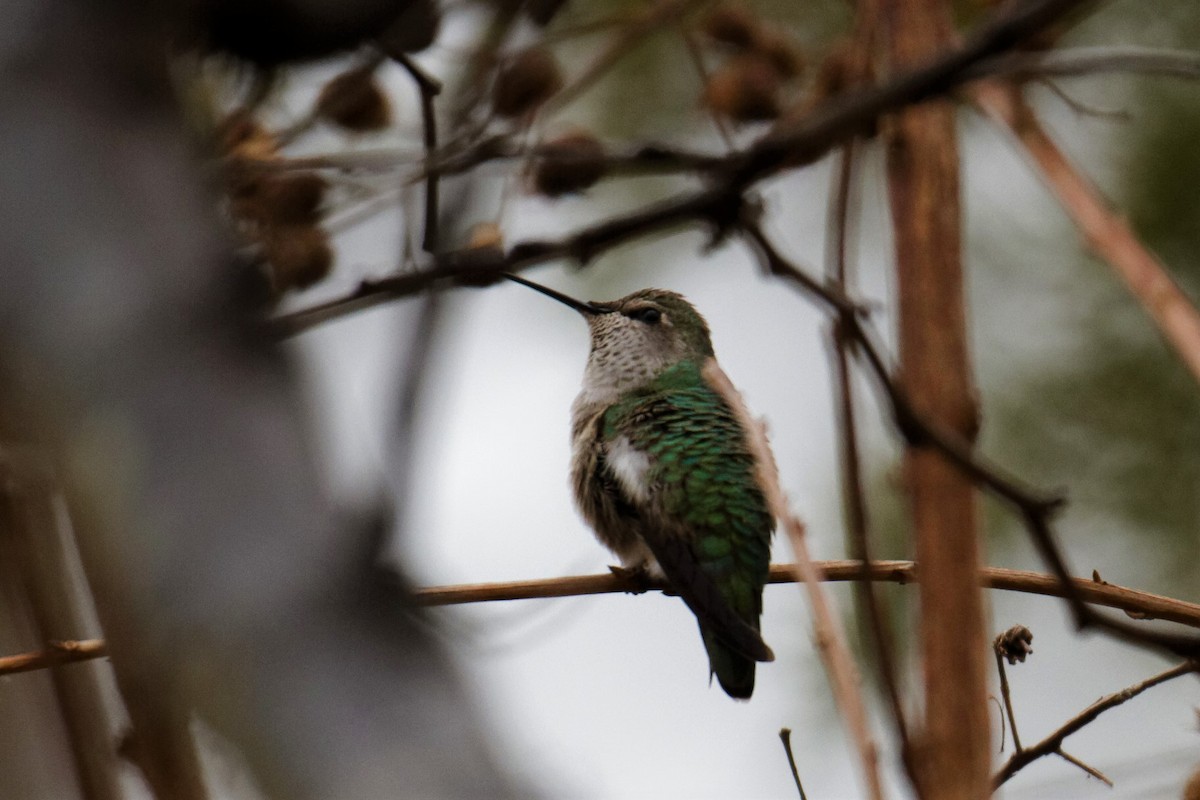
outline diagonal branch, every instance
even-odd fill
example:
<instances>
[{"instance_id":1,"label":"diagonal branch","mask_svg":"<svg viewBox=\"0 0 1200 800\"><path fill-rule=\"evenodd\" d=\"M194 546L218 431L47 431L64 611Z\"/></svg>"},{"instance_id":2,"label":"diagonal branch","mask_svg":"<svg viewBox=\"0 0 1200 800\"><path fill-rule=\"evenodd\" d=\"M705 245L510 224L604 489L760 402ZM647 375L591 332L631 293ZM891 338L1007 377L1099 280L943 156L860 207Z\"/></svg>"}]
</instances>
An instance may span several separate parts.
<instances>
[{"instance_id":1,"label":"diagonal branch","mask_svg":"<svg viewBox=\"0 0 1200 800\"><path fill-rule=\"evenodd\" d=\"M1105 696L1065 723L1039 743L1015 753L1001 768L992 779L993 787L997 788L1030 763L1046 755L1057 754L1089 772L1094 771L1062 752L1062 743L1066 738L1097 719L1101 714L1126 702L1152 687L1181 676L1200 671L1200 662L1188 661L1164 672L1112 694Z\"/></svg>"},{"instance_id":2,"label":"diagonal branch","mask_svg":"<svg viewBox=\"0 0 1200 800\"><path fill-rule=\"evenodd\" d=\"M814 112L765 135L749 149L716 162L708 186L594 225L558 241L536 241L519 244L499 257L483 259L469 251L452 252L436 258L423 270L363 283L348 295L269 320L265 328L270 335L291 336L327 321L438 285L490 282L498 272L518 270L566 257L585 263L605 251L627 242L697 222L716 223L718 233L735 217L745 191L756 182L784 169L811 163L848 138L868 132L882 114L947 93L967 79L966 70L972 65L999 52L1086 4L1090 0L1029 0L981 25L964 45L933 58L927 65L902 73L882 85L848 91Z\"/></svg>"},{"instance_id":3,"label":"diagonal branch","mask_svg":"<svg viewBox=\"0 0 1200 800\"><path fill-rule=\"evenodd\" d=\"M978 86L974 93L975 100L988 116L1005 127L1018 139L1065 210L1079 228L1093 252L1112 267L1143 307L1196 380L1200 382L1200 314L1163 265L1139 240L1126 221L1112 209L1100 192L1069 160L1041 125L1017 89L991 83Z\"/></svg>"}]
</instances>

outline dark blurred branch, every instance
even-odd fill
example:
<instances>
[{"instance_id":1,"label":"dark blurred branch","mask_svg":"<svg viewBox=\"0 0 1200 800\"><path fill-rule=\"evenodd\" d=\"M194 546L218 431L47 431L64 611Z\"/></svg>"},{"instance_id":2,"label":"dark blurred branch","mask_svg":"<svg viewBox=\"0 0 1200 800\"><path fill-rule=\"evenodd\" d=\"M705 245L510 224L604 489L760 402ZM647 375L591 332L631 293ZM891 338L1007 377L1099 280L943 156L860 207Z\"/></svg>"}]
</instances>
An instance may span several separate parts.
<instances>
[{"instance_id":1,"label":"dark blurred branch","mask_svg":"<svg viewBox=\"0 0 1200 800\"><path fill-rule=\"evenodd\" d=\"M780 729L779 736L783 745L794 782L801 800L807 800L807 796L803 787L795 759L791 742L791 729L785 727Z\"/></svg>"},{"instance_id":2,"label":"dark blurred branch","mask_svg":"<svg viewBox=\"0 0 1200 800\"><path fill-rule=\"evenodd\" d=\"M1037 744L1025 749L1020 749L1003 765L993 778L993 787L998 788L1024 767L1043 756L1057 754L1107 783L1112 784L1104 776L1080 761L1063 753L1062 744L1066 738L1096 720L1101 714L1126 702L1152 687L1181 676L1200 671L1200 662L1188 661L1175 667L1118 692L1105 696L1071 719Z\"/></svg>"},{"instance_id":3,"label":"dark blurred branch","mask_svg":"<svg viewBox=\"0 0 1200 800\"><path fill-rule=\"evenodd\" d=\"M571 258L583 264L610 248L636 239L697 222L712 223L720 233L736 218L743 194L752 184L781 170L811 163L847 138L868 132L882 114L947 93L963 81L967 67L1011 46L1085 4L1089 0L1029 0L979 27L966 43L932 59L926 66L908 71L879 86L849 91L808 115L770 132L746 151L727 156L713 169L711 185L597 224L557 241L521 242L501 256L484 259L467 251L451 252L437 258L424 269L362 284L349 295L270 320L266 327L275 336L290 336L321 323L437 285L490 282L499 271L514 271L561 258Z\"/></svg>"},{"instance_id":4,"label":"dark blurred branch","mask_svg":"<svg viewBox=\"0 0 1200 800\"><path fill-rule=\"evenodd\" d=\"M411 76L420 93L423 124L423 137L426 159L431 160L438 147L437 122L434 100L442 89L441 83L431 76L407 55L399 54L397 60ZM439 174L430 172L425 179L425 197L423 247L427 252L434 254L438 252L439 197Z\"/></svg>"},{"instance_id":5,"label":"dark blurred branch","mask_svg":"<svg viewBox=\"0 0 1200 800\"><path fill-rule=\"evenodd\" d=\"M845 333L843 318L856 316L854 311L839 311L831 327L830 339L835 367L834 399L838 416L841 447L843 503L852 558L861 563L863 573L856 586L860 612L866 619L875 651L879 679L884 688L906 763L911 745L905 713L896 674L892 636L870 576L869 564L873 561L866 494L863 483L849 351L855 341ZM851 199L858 140L852 140L839 151L834 179L829 220L831 242L828 251L831 255L826 277L843 298L846 292Z\"/></svg>"},{"instance_id":6,"label":"dark blurred branch","mask_svg":"<svg viewBox=\"0 0 1200 800\"><path fill-rule=\"evenodd\" d=\"M1070 576L1070 571L1056 540L1051 522L1055 512L1066 502L1062 496L1044 494L991 463L954 432L918 411L894 378L872 331L861 315L848 315L842 318L847 334L854 337L858 353L876 379L890 405L897 428L910 445L935 448L976 483L1007 503L1022 522L1039 554L1059 581L1077 627L1098 629L1128 642L1159 649L1190 658L1200 655L1200 637L1149 630L1099 613L1087 606L1083 596ZM832 307L841 301L778 252L752 219L743 219L740 225L769 272L799 285L811 296L817 296Z\"/></svg>"},{"instance_id":7,"label":"dark blurred branch","mask_svg":"<svg viewBox=\"0 0 1200 800\"><path fill-rule=\"evenodd\" d=\"M1190 79L1200 79L1200 53L1183 50L1122 46L1067 48L1032 52L1013 52L995 56L977 64L966 72L971 78L1002 77L1023 81L1057 77L1076 77L1102 73L1121 72Z\"/></svg>"}]
</instances>

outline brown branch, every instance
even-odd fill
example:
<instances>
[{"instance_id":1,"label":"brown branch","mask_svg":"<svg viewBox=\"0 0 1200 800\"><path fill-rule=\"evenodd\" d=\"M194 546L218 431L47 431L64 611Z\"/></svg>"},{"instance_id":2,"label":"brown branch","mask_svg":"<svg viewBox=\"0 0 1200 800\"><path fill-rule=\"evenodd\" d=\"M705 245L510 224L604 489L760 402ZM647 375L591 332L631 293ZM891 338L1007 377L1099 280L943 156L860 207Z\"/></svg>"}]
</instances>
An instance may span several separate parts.
<instances>
[{"instance_id":1,"label":"brown branch","mask_svg":"<svg viewBox=\"0 0 1200 800\"><path fill-rule=\"evenodd\" d=\"M846 314L841 322L856 340L857 352L870 370L889 403L897 428L911 446L935 448L973 481L1007 503L1023 523L1037 551L1059 583L1077 628L1094 628L1130 643L1162 650L1187 658L1200 657L1200 637L1147 629L1099 613L1088 606L1057 543L1051 521L1054 514L1066 501L1062 496L1044 494L981 456L957 433L917 410L892 375L891 370L862 314L856 316ZM819 298L832 308L840 308L843 301L781 255L760 230L752 217L745 217L739 224L769 272L797 284L811 297Z\"/></svg>"},{"instance_id":2,"label":"brown branch","mask_svg":"<svg viewBox=\"0 0 1200 800\"><path fill-rule=\"evenodd\" d=\"M1065 210L1078 227L1097 256L1109 263L1141 304L1196 380L1200 382L1200 314L1163 265L1139 240L1126 221L1113 211L1101 193L1069 160L1041 125L1016 89L993 84L983 84L976 88L974 95L977 103L991 118L1006 127L1018 139Z\"/></svg>"},{"instance_id":3,"label":"brown branch","mask_svg":"<svg viewBox=\"0 0 1200 800\"><path fill-rule=\"evenodd\" d=\"M830 333L835 366L835 403L838 410L841 445L843 500L852 557L863 565L861 579L855 584L862 614L866 618L873 642L880 681L886 694L906 765L911 753L911 742L895 670L892 633L884 618L873 583L869 578L869 565L873 560L866 496L862 478L849 350L855 342L845 331L844 317L855 314L840 311ZM845 296L848 267L848 248L851 197L858 140L852 140L840 150L831 201L830 219L831 241L828 251L832 254L826 276L841 295Z\"/></svg>"},{"instance_id":4,"label":"brown branch","mask_svg":"<svg viewBox=\"0 0 1200 800\"><path fill-rule=\"evenodd\" d=\"M803 787L795 759L791 742L791 729L785 727L780 729L779 736L783 745L789 765L800 799L801 800L807 800L807 796Z\"/></svg>"},{"instance_id":5,"label":"brown branch","mask_svg":"<svg viewBox=\"0 0 1200 800\"><path fill-rule=\"evenodd\" d=\"M425 587L413 591L413 601L420 606L442 606L476 603L628 593L628 581L609 573L541 579ZM1091 579L1073 578L1073 588L1086 602L1119 610L1143 620L1163 620L1200 628L1200 605L1109 583L1097 583ZM43 650L0 658L0 676L45 668L55 664L86 660L108 656L103 640L55 642ZM979 573L979 584L989 589L1063 598L1065 591L1054 575L986 566ZM869 580L907 585L919 582L917 566L912 561L878 561L870 564ZM855 560L813 561L824 582L848 582L863 579L863 565ZM797 583L795 564L773 564L767 582L774 584ZM648 589L662 591L667 585L650 581Z\"/></svg>"},{"instance_id":6,"label":"brown branch","mask_svg":"<svg viewBox=\"0 0 1200 800\"><path fill-rule=\"evenodd\" d=\"M421 103L423 126L423 142L425 149L426 159L431 160L438 147L437 124L435 106L435 98L440 94L442 87L441 83L430 75L406 54L397 54L396 59L412 78L418 89ZM430 172L425 178L424 230L422 248L433 255L438 252L439 196L439 174Z\"/></svg>"},{"instance_id":7,"label":"brown branch","mask_svg":"<svg viewBox=\"0 0 1200 800\"><path fill-rule=\"evenodd\" d=\"M849 649L840 616L835 613L821 585L822 575L809 554L804 526L792 512L779 482L777 468L767 442L764 425L751 415L738 392L715 361L710 360L702 373L706 381L730 407L746 432L749 446L757 468L758 482L772 514L782 525L789 538L796 561L793 566L796 579L804 584L812 613L817 648L824 664L834 699L844 719L857 751L867 794L872 800L881 800L883 793L879 770L879 754L869 723L862 694L860 673Z\"/></svg>"},{"instance_id":8,"label":"brown branch","mask_svg":"<svg viewBox=\"0 0 1200 800\"><path fill-rule=\"evenodd\" d=\"M270 320L265 327L274 336L291 336L327 321L441 284L491 282L499 271L514 271L557 259L572 258L584 264L601 253L626 242L696 222L716 223L719 232L742 202L742 193L752 184L784 168L810 163L849 137L868 132L882 114L943 94L963 81L967 67L1002 50L1047 26L1090 0L1029 0L980 26L962 47L954 48L880 86L846 92L813 113L769 133L746 152L729 155L713 168L711 185L586 228L562 240L526 242L513 247L509 252L482 265L478 256L467 251L447 253L422 270L364 283L346 296Z\"/></svg>"},{"instance_id":9,"label":"brown branch","mask_svg":"<svg viewBox=\"0 0 1200 800\"><path fill-rule=\"evenodd\" d=\"M1152 687L1183 675L1200 671L1200 662L1188 661L1155 676L1115 693L1105 696L1065 723L1037 744L1015 753L1001 768L992 779L993 788L997 788L1030 763L1046 755L1057 754L1092 774L1096 773L1073 757L1069 757L1061 751L1063 740L1092 722L1105 712L1122 704ZM1096 776L1110 783L1101 773Z\"/></svg>"},{"instance_id":10,"label":"brown branch","mask_svg":"<svg viewBox=\"0 0 1200 800\"><path fill-rule=\"evenodd\" d=\"M43 669L57 665L89 660L108 656L106 642L100 638L91 640L50 642L45 649L0 658L0 676Z\"/></svg>"},{"instance_id":11,"label":"brown branch","mask_svg":"<svg viewBox=\"0 0 1200 800\"><path fill-rule=\"evenodd\" d=\"M988 59L967 70L967 74L973 77L1003 77L1018 81L1038 80L1053 77L1074 77L1113 72L1131 73L1200 80L1200 53L1184 50L1122 46L1106 47L1063 48L1045 51L1005 53Z\"/></svg>"},{"instance_id":12,"label":"brown branch","mask_svg":"<svg viewBox=\"0 0 1200 800\"><path fill-rule=\"evenodd\" d=\"M974 577L981 564L979 500L975 481L942 453L909 441L902 455L912 543L924 579L919 584L919 633L925 711L914 745L915 782L926 800L985 796L991 767L990 723L987 705L986 637L982 593ZM956 107L941 99L902 110L885 130L887 183L894 244L900 371L894 379L915 408L973 450L979 426L975 384L967 339L967 320L962 257L962 230ZM880 0L880 34L893 68L903 68L935 54L954 41L948 0Z\"/></svg>"}]
</instances>

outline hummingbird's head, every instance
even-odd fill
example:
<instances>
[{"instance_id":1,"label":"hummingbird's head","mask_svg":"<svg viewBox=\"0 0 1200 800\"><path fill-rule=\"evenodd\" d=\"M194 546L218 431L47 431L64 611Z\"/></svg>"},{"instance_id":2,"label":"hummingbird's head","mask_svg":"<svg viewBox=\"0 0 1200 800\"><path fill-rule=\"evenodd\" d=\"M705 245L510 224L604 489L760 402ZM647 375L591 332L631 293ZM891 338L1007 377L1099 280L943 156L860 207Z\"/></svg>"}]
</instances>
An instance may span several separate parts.
<instances>
[{"instance_id":1,"label":"hummingbird's head","mask_svg":"<svg viewBox=\"0 0 1200 800\"><path fill-rule=\"evenodd\" d=\"M665 369L681 361L692 360L700 365L714 354L707 323L695 308L679 294L661 289L643 289L613 302L589 304L597 313L584 313L592 337L586 377L612 386L619 392L638 388L652 380Z\"/></svg>"},{"instance_id":2,"label":"hummingbird's head","mask_svg":"<svg viewBox=\"0 0 1200 800\"><path fill-rule=\"evenodd\" d=\"M708 325L696 309L678 293L657 289L644 289L612 302L583 302L514 275L507 275L510 279L549 296L573 308L586 318L591 336L591 348L584 377L585 393L598 402L608 402L626 392L638 389L650 382L664 370L682 361L691 360L700 365L714 355Z\"/></svg>"}]
</instances>

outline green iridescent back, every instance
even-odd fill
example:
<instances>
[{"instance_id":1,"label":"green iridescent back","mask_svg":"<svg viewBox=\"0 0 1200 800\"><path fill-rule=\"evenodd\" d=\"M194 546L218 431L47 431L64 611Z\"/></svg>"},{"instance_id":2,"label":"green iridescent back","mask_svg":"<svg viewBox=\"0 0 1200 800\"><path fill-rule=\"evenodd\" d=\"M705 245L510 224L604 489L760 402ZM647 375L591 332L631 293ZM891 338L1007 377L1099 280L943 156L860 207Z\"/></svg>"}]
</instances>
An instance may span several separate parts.
<instances>
[{"instance_id":1,"label":"green iridescent back","mask_svg":"<svg viewBox=\"0 0 1200 800\"><path fill-rule=\"evenodd\" d=\"M756 478L755 463L735 414L701 376L702 365L687 359L665 370L654 381L610 407L604 416L604 438L609 442L625 436L632 446L650 458L646 476L650 501L642 508L643 536L673 582L689 581L689 559L701 573L697 581L712 584L726 607L755 631L759 629L762 587L768 575L773 521ZM713 669L727 691L736 696L748 697L753 687L755 654L732 636L718 617L703 611L681 590L698 616Z\"/></svg>"}]
</instances>

